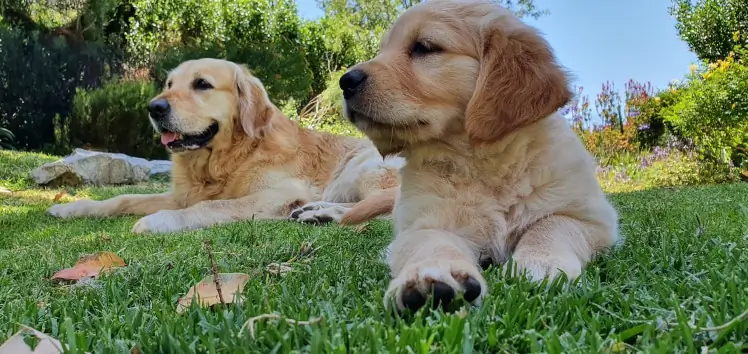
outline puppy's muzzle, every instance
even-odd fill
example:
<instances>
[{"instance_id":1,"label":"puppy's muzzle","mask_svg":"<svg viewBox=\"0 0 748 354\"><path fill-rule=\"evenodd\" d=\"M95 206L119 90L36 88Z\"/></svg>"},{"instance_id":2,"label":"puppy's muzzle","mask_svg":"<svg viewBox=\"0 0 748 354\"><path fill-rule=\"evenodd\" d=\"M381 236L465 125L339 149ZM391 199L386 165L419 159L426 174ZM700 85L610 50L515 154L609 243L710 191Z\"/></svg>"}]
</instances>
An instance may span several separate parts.
<instances>
[{"instance_id":1,"label":"puppy's muzzle","mask_svg":"<svg viewBox=\"0 0 748 354\"><path fill-rule=\"evenodd\" d=\"M362 70L358 69L354 69L347 72L341 77L339 81L339 85L342 91L345 100L350 100L354 98L359 94L368 78L368 74Z\"/></svg>"},{"instance_id":2,"label":"puppy's muzzle","mask_svg":"<svg viewBox=\"0 0 748 354\"><path fill-rule=\"evenodd\" d=\"M165 99L157 99L150 102L147 108L152 119L159 123L164 124L166 119L169 117L171 110L169 102Z\"/></svg>"}]
</instances>

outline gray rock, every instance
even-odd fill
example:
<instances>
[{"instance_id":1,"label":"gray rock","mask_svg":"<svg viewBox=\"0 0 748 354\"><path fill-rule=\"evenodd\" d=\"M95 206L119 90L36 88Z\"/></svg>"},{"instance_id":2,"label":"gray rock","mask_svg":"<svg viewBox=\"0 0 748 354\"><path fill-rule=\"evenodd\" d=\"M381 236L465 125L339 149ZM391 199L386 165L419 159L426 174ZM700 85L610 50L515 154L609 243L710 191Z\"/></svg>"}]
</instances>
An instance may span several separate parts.
<instances>
[{"instance_id":1,"label":"gray rock","mask_svg":"<svg viewBox=\"0 0 748 354\"><path fill-rule=\"evenodd\" d=\"M150 161L142 158L134 157L119 153L109 153L92 151L81 149L75 149L73 153L58 161L46 164L39 167L32 172L32 176L35 182L40 185L52 186L89 184L98 186L107 185L133 184L148 180L150 175L168 173L171 169L171 161L159 160Z\"/></svg>"}]
</instances>

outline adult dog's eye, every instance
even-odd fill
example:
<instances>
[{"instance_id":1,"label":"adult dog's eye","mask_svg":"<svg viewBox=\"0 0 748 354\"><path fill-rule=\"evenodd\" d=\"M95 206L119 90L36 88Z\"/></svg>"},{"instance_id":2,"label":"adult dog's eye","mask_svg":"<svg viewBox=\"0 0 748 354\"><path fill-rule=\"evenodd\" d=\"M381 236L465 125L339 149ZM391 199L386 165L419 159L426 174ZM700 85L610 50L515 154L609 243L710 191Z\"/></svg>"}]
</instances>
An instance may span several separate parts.
<instances>
[{"instance_id":1,"label":"adult dog's eye","mask_svg":"<svg viewBox=\"0 0 748 354\"><path fill-rule=\"evenodd\" d=\"M439 52L442 50L438 47L430 43L422 41L417 41L413 46L411 50L411 56L423 56Z\"/></svg>"},{"instance_id":2,"label":"adult dog's eye","mask_svg":"<svg viewBox=\"0 0 748 354\"><path fill-rule=\"evenodd\" d=\"M210 83L203 79L197 78L193 83L193 88L197 90L205 90L212 89L213 87Z\"/></svg>"}]
</instances>

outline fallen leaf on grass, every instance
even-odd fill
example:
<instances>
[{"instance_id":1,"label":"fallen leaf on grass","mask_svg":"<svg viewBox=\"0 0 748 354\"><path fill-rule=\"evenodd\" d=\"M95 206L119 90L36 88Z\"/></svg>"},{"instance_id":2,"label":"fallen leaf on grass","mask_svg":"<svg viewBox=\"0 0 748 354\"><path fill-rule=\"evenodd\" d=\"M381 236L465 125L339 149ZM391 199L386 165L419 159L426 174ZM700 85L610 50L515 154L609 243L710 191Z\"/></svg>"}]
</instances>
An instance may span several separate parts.
<instances>
[{"instance_id":1,"label":"fallen leaf on grass","mask_svg":"<svg viewBox=\"0 0 748 354\"><path fill-rule=\"evenodd\" d=\"M186 295L179 299L177 309L177 313L183 313L188 309L194 298L202 306L210 306L222 303L213 275L208 275L198 283L191 287ZM245 273L219 273L218 283L220 284L221 294L225 303L241 303L244 299L241 293L250 276Z\"/></svg>"},{"instance_id":2,"label":"fallen leaf on grass","mask_svg":"<svg viewBox=\"0 0 748 354\"><path fill-rule=\"evenodd\" d=\"M358 225L355 227L355 232L357 233L361 233L367 229L369 224L367 223L363 223Z\"/></svg>"},{"instance_id":3,"label":"fallen leaf on grass","mask_svg":"<svg viewBox=\"0 0 748 354\"><path fill-rule=\"evenodd\" d=\"M30 327L22 326L22 328L12 336L4 343L0 347L0 354L54 354L63 353L62 345L58 340L51 337Z\"/></svg>"},{"instance_id":4,"label":"fallen leaf on grass","mask_svg":"<svg viewBox=\"0 0 748 354\"><path fill-rule=\"evenodd\" d=\"M64 196L68 193L64 190L62 190L54 196L53 201L54 202L56 203L57 202Z\"/></svg>"},{"instance_id":5,"label":"fallen leaf on grass","mask_svg":"<svg viewBox=\"0 0 748 354\"><path fill-rule=\"evenodd\" d=\"M78 261L75 266L58 271L52 276L52 280L60 279L78 281L91 277L96 278L101 272L109 270L112 268L127 266L119 256L111 252L99 252L94 254L82 256Z\"/></svg>"},{"instance_id":6,"label":"fallen leaf on grass","mask_svg":"<svg viewBox=\"0 0 748 354\"><path fill-rule=\"evenodd\" d=\"M111 237L108 236L110 235L106 234L108 233L102 232L101 236L101 240L106 242L111 241Z\"/></svg>"},{"instance_id":7,"label":"fallen leaf on grass","mask_svg":"<svg viewBox=\"0 0 748 354\"><path fill-rule=\"evenodd\" d=\"M267 266L266 269L271 274L284 276L287 273L292 271L293 269L291 263L287 262L282 262L280 263L272 263Z\"/></svg>"}]
</instances>

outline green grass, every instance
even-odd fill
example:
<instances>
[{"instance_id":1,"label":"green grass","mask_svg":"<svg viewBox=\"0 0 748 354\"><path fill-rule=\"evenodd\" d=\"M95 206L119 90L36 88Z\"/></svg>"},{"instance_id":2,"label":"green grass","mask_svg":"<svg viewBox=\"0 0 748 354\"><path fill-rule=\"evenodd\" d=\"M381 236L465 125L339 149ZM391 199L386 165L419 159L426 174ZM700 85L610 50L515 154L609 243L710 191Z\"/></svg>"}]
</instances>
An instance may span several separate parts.
<instances>
[{"instance_id":1,"label":"green grass","mask_svg":"<svg viewBox=\"0 0 748 354\"><path fill-rule=\"evenodd\" d=\"M15 191L12 197L0 195L0 343L18 330L20 324L31 326L83 351L126 353L136 345L145 353L169 352L276 353L294 352L379 353L384 352L489 353L543 351L548 353L641 351L658 353L699 352L706 346L714 353L734 353L748 350L748 320L719 331L703 331L691 328L722 325L748 308L748 184L645 191L611 196L620 213L624 245L591 263L577 285L565 287L558 282L534 284L524 280L502 278L496 268L485 272L492 288L483 306L454 314L420 311L410 318L399 318L383 311L382 297L388 283L387 267L379 261L380 250L387 244L392 227L386 222L375 222L361 232L338 226L312 227L286 222L242 222L210 229L157 236L136 235L129 232L137 217L61 220L44 214L56 192L32 188L26 176L29 169L51 157L0 151L0 185ZM189 287L210 273L203 241L211 240L215 257L222 272L243 272L256 274L245 287L246 303L214 310L194 308L179 316L175 311L177 300ZM129 265L87 286L54 285L49 279L55 271L73 265L82 253L116 251ZM146 192L165 189L163 181L140 186L113 188L82 188L62 198L65 202L81 197L105 198L126 192ZM258 322L256 339L239 330L248 318L269 312L300 321L322 316L322 323L298 326L271 320ZM293 271L281 277L264 271L268 264L293 259L304 241L312 241L317 250L307 262L295 263Z\"/></svg>"}]
</instances>

